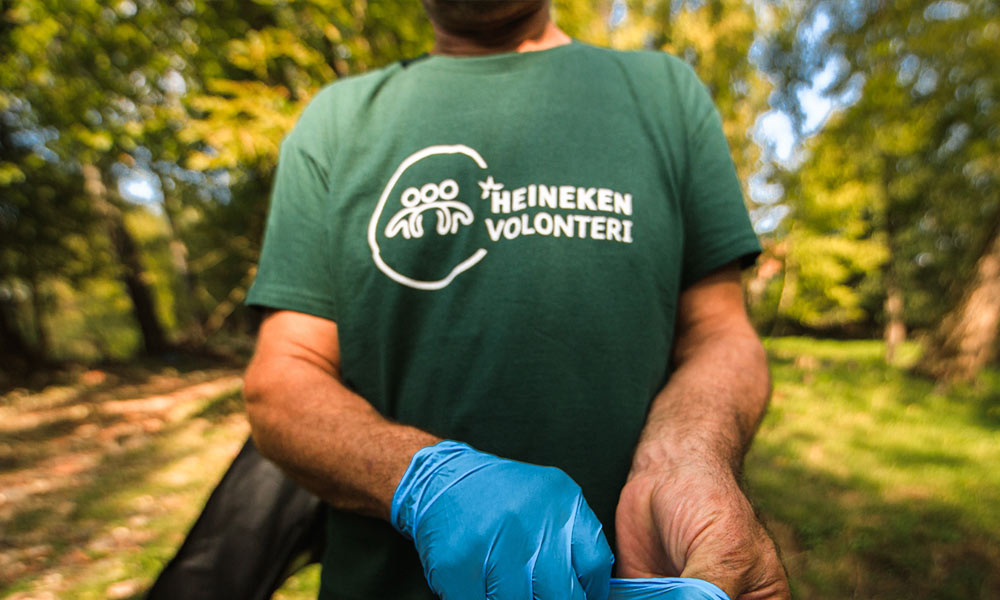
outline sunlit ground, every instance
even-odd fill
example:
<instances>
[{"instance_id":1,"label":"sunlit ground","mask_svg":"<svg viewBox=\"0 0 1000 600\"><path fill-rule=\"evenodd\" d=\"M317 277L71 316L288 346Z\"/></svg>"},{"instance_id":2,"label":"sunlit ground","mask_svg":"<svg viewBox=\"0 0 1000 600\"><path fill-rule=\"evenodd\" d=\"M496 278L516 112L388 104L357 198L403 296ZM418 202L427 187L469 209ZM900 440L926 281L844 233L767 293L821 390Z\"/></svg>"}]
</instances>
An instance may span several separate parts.
<instances>
[{"instance_id":1,"label":"sunlit ground","mask_svg":"<svg viewBox=\"0 0 1000 600\"><path fill-rule=\"evenodd\" d=\"M844 598L973 599L1000 598L1000 413L1000 372L987 371L977 385L947 391L884 364L878 342L834 342L787 338L768 341L776 387L771 408L747 463L748 489L780 543L797 598L840 600ZM0 514L5 529L0 548L0 596L11 598L140 598L161 567L170 558L248 432L238 395L238 372L233 369L177 371L155 370L124 374L87 373L78 384L5 395L0 402ZM319 576L314 566L290 581L276 597L287 599L314 598ZM916 347L904 348L903 365L916 356Z\"/></svg>"},{"instance_id":2,"label":"sunlit ground","mask_svg":"<svg viewBox=\"0 0 1000 600\"><path fill-rule=\"evenodd\" d=\"M943 599L1000 598L1000 447L1000 377L996 371L984 372L978 385L946 391L936 390L933 383L885 366L880 342L832 342L803 339L781 339L768 342L775 383L772 406L747 463L748 487L779 539L797 598L874 598ZM904 364L915 358L916 347L905 348Z\"/></svg>"}]
</instances>

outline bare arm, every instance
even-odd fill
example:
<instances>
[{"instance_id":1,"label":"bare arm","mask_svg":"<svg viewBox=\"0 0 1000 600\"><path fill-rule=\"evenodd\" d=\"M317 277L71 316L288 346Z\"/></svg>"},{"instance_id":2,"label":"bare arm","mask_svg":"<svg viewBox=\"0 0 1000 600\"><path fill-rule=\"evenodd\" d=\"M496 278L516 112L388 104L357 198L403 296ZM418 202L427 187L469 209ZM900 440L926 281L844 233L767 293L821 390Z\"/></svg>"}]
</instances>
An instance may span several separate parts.
<instances>
[{"instance_id":1,"label":"bare arm","mask_svg":"<svg viewBox=\"0 0 1000 600\"><path fill-rule=\"evenodd\" d=\"M686 290L680 297L674 359L676 369L667 385L655 398L635 454L633 471L696 465L705 465L738 473L746 450L764 413L770 393L770 382L764 350L745 313L738 269L731 266L707 277Z\"/></svg>"},{"instance_id":2,"label":"bare arm","mask_svg":"<svg viewBox=\"0 0 1000 600\"><path fill-rule=\"evenodd\" d=\"M253 437L262 454L275 461L292 477L335 507L385 519L389 517L392 496L414 453L421 448L437 443L439 439L418 429L390 422L383 417L364 399L346 388L340 381L340 355L336 323L328 320L290 311L278 311L268 316L261 326L255 353L245 375L244 393Z\"/></svg>"},{"instance_id":3,"label":"bare arm","mask_svg":"<svg viewBox=\"0 0 1000 600\"><path fill-rule=\"evenodd\" d=\"M765 411L770 389L765 353L746 315L737 268L733 265L710 275L683 292L680 299L674 373L666 387L655 398L634 455L632 467L617 510L618 568L621 576L638 577L681 575L706 579L722 587L733 599L788 599L787 581L773 544L737 484L743 456Z\"/></svg>"},{"instance_id":4,"label":"bare arm","mask_svg":"<svg viewBox=\"0 0 1000 600\"><path fill-rule=\"evenodd\" d=\"M444 598L467 598L491 589L490 597L512 599L525 597L524 590L546 600L607 598L613 556L597 519L583 501L580 488L562 471L505 460L456 443L436 445L417 456L418 469L406 470L416 452L441 440L420 430L386 421L367 401L346 388L340 379L337 327L330 321L284 310L267 317L261 328L256 352L245 378L245 393L253 435L261 452L279 464L287 473L336 507L390 520L401 532L412 538L432 590ZM390 513L397 486L402 495L395 514ZM594 541L585 548L576 548L579 539ZM505 493L482 502L499 488Z\"/></svg>"}]
</instances>

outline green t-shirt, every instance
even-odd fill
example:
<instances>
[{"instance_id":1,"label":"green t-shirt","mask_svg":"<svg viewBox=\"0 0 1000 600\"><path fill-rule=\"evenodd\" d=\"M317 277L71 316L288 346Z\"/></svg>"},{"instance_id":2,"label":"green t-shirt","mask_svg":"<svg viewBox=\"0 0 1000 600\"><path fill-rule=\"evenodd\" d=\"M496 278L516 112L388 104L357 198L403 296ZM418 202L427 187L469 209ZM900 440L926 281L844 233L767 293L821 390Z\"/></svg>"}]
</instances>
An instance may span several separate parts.
<instances>
[{"instance_id":1,"label":"green t-shirt","mask_svg":"<svg viewBox=\"0 0 1000 600\"><path fill-rule=\"evenodd\" d=\"M614 545L613 514L650 401L668 380L678 294L684 287L735 259L751 260L759 253L719 118L707 92L687 65L663 53L611 51L576 42L545 51L472 57L430 56L333 83L315 97L283 144L259 272L247 303L314 314L338 322L343 381L388 417L505 457L562 468L578 482ZM321 597L364 600L432 598L411 543L382 521L331 511Z\"/></svg>"}]
</instances>

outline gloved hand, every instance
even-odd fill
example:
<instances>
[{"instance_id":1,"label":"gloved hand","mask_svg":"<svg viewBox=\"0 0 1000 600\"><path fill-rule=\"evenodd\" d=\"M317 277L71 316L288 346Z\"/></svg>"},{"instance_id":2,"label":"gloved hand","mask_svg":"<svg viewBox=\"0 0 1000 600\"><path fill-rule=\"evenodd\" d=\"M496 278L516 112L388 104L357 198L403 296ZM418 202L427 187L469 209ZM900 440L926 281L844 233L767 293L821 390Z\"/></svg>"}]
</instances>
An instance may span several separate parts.
<instances>
[{"instance_id":1,"label":"gloved hand","mask_svg":"<svg viewBox=\"0 0 1000 600\"><path fill-rule=\"evenodd\" d=\"M414 541L431 589L444 600L607 600L613 557L599 522L583 498L579 486L561 470L508 460L474 450L466 444L447 441L417 451L395 492L391 509L392 526Z\"/></svg>"},{"instance_id":2,"label":"gloved hand","mask_svg":"<svg viewBox=\"0 0 1000 600\"><path fill-rule=\"evenodd\" d=\"M611 579L609 600L730 600L723 590L711 583L700 579L672 577L663 578Z\"/></svg>"}]
</instances>

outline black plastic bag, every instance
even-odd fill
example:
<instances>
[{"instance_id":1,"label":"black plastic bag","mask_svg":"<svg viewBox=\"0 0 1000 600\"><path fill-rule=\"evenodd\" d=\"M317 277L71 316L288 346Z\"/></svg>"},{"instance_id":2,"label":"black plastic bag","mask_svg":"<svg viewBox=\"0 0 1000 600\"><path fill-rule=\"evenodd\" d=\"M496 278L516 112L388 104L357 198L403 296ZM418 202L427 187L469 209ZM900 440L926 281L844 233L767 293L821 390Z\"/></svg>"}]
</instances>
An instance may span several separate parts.
<instances>
[{"instance_id":1,"label":"black plastic bag","mask_svg":"<svg viewBox=\"0 0 1000 600\"><path fill-rule=\"evenodd\" d=\"M266 600L292 574L306 565L320 560L323 548L324 522L324 506L320 499L293 482L275 465L258 452L249 438L207 501L203 510L175 556L165 567L147 594L147 600L203 600L225 598L231 600Z\"/></svg>"}]
</instances>

